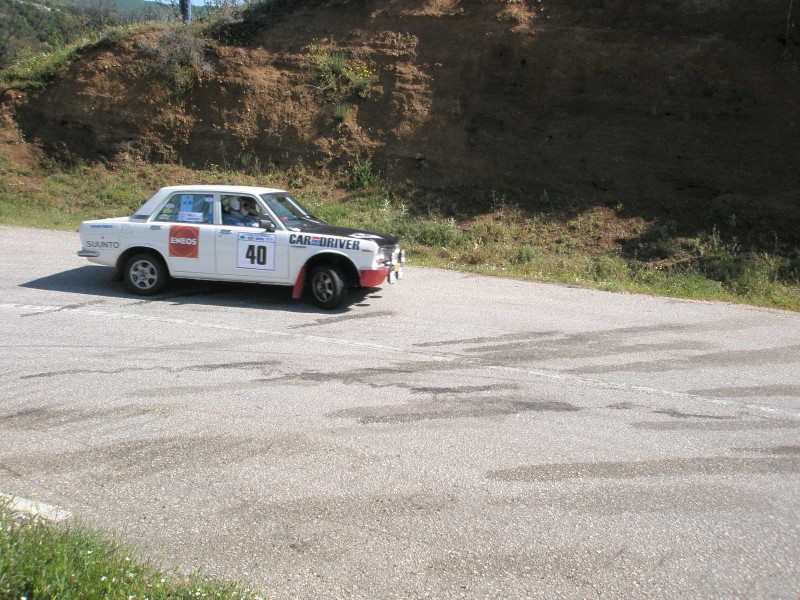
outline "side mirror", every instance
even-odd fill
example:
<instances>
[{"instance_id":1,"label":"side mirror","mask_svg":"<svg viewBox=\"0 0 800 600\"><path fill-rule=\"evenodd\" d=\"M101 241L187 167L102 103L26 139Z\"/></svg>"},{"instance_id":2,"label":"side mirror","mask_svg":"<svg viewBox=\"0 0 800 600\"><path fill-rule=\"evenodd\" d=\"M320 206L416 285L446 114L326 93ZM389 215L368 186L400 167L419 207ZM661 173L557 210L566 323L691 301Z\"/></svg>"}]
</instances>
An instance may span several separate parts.
<instances>
[{"instance_id":1,"label":"side mirror","mask_svg":"<svg viewBox=\"0 0 800 600\"><path fill-rule=\"evenodd\" d=\"M276 230L274 222L270 219L259 219L259 226L268 232L273 232Z\"/></svg>"}]
</instances>

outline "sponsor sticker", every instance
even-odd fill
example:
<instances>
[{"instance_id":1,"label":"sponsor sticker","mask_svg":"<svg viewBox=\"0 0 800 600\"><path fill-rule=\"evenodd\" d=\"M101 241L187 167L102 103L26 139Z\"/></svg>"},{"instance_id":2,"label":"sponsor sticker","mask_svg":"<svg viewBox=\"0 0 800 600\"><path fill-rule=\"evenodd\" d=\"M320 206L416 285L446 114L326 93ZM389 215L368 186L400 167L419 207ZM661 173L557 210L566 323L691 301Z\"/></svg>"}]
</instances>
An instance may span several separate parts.
<instances>
[{"instance_id":1,"label":"sponsor sticker","mask_svg":"<svg viewBox=\"0 0 800 600\"><path fill-rule=\"evenodd\" d=\"M169 256L179 258L198 258L199 252L199 227L187 225L174 225L170 227L169 238Z\"/></svg>"},{"instance_id":2,"label":"sponsor sticker","mask_svg":"<svg viewBox=\"0 0 800 600\"><path fill-rule=\"evenodd\" d=\"M354 233L349 235L351 236L348 237L363 239L382 239L382 236L377 235L368 233L363 233L358 232Z\"/></svg>"},{"instance_id":3,"label":"sponsor sticker","mask_svg":"<svg viewBox=\"0 0 800 600\"><path fill-rule=\"evenodd\" d=\"M274 271L275 267L275 254L276 236L273 234L259 234L241 233L238 236L237 253L237 267L244 269L252 269L270 271Z\"/></svg>"},{"instance_id":4,"label":"sponsor sticker","mask_svg":"<svg viewBox=\"0 0 800 600\"><path fill-rule=\"evenodd\" d=\"M178 220L182 222L199 223L204 222L205 218L204 213L200 212L180 212L178 215Z\"/></svg>"},{"instance_id":5,"label":"sponsor sticker","mask_svg":"<svg viewBox=\"0 0 800 600\"><path fill-rule=\"evenodd\" d=\"M182 195L180 201L180 207L179 212L193 212L194 208L194 195Z\"/></svg>"},{"instance_id":6,"label":"sponsor sticker","mask_svg":"<svg viewBox=\"0 0 800 600\"><path fill-rule=\"evenodd\" d=\"M317 235L291 234L289 237L289 242L292 246L328 248L347 250L359 250L361 241L343 238L321 236Z\"/></svg>"},{"instance_id":7,"label":"sponsor sticker","mask_svg":"<svg viewBox=\"0 0 800 600\"><path fill-rule=\"evenodd\" d=\"M84 247L98 250L119 249L120 245L118 235L101 235L96 234L92 235L89 235Z\"/></svg>"},{"instance_id":8,"label":"sponsor sticker","mask_svg":"<svg viewBox=\"0 0 800 600\"><path fill-rule=\"evenodd\" d=\"M157 217L157 220L162 221L170 221L174 210L175 206L172 202L168 202L164 207L160 213Z\"/></svg>"}]
</instances>

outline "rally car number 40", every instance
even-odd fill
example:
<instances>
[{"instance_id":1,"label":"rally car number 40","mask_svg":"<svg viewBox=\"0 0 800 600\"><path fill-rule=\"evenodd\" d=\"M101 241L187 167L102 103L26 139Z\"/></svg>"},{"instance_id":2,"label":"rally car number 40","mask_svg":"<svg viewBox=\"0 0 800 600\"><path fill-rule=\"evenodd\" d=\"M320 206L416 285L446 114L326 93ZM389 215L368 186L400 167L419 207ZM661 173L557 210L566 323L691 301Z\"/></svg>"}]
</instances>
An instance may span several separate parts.
<instances>
[{"instance_id":1,"label":"rally car number 40","mask_svg":"<svg viewBox=\"0 0 800 600\"><path fill-rule=\"evenodd\" d=\"M397 236L329 225L312 214L284 190L246 186L204 186L176 186L162 188L129 217L85 221L79 228L82 248L77 254L94 263L113 267L113 279L122 281L135 293L145 295L157 294L171 277L179 278L247 282L291 286L296 299L307 293L314 304L323 308L335 308L341 305L349 287L374 287L402 279L405 253Z\"/></svg>"}]
</instances>

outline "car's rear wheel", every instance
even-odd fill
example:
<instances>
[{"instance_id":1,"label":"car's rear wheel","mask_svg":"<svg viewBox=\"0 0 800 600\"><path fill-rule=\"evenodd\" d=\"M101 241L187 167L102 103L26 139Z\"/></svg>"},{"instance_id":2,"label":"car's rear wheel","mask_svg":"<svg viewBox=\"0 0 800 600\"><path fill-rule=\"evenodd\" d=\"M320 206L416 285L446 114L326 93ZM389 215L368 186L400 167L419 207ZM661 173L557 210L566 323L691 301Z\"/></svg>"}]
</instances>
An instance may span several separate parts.
<instances>
[{"instance_id":1,"label":"car's rear wheel","mask_svg":"<svg viewBox=\"0 0 800 600\"><path fill-rule=\"evenodd\" d=\"M127 287L135 293L142 295L152 295L158 293L165 285L169 277L167 267L159 256L149 253L143 253L132 256L126 263L124 274L124 280Z\"/></svg>"},{"instance_id":2,"label":"car's rear wheel","mask_svg":"<svg viewBox=\"0 0 800 600\"><path fill-rule=\"evenodd\" d=\"M332 309L340 306L344 299L345 293L345 289L344 278L341 271L337 267L330 265L321 265L314 268L311 275L310 282L311 299L316 306L327 309Z\"/></svg>"}]
</instances>

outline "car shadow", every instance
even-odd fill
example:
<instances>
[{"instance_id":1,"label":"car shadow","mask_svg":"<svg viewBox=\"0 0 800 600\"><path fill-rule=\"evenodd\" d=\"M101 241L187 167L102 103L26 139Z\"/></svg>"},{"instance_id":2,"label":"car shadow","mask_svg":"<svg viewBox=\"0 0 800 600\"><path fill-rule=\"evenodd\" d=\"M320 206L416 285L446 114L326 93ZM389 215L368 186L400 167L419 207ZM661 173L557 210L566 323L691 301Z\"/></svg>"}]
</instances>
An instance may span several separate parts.
<instances>
[{"instance_id":1,"label":"car shadow","mask_svg":"<svg viewBox=\"0 0 800 600\"><path fill-rule=\"evenodd\" d=\"M340 314L349 312L357 307L368 307L370 299L379 297L379 288L351 289L342 307L332 310L321 309L310 304L306 299L296 300L291 298L292 287L232 282L205 281L182 279L172 279L161 293L153 296L141 296L128 291L121 282L111 281L112 268L88 265L33 280L19 285L24 288L92 295L101 297L127 299L132 301L131 305L154 302L160 302L181 305L185 304L226 307L245 307L288 312L316 314Z\"/></svg>"}]
</instances>

